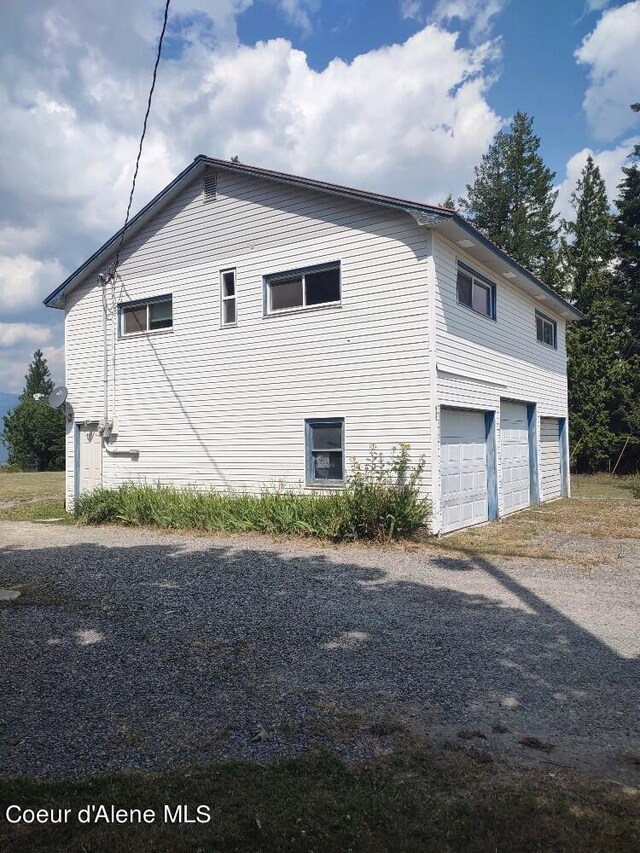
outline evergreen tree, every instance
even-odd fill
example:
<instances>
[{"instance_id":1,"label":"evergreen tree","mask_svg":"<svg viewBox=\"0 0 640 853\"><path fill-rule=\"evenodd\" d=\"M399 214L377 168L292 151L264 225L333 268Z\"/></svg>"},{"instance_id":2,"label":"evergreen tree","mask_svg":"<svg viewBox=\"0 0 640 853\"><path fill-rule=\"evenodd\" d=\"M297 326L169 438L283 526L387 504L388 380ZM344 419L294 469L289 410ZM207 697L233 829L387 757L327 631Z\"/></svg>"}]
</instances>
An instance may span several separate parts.
<instances>
[{"instance_id":1,"label":"evergreen tree","mask_svg":"<svg viewBox=\"0 0 640 853\"><path fill-rule=\"evenodd\" d=\"M576 221L563 222L562 252L564 271L571 284L571 297L576 306L585 316L582 322L568 325L567 337L570 426L571 445L577 470L592 471L605 467L615 447L616 438L611 429L612 379L618 356L616 351L617 341L613 331L614 319L612 310L610 265L613 252L613 224L604 182L598 167L589 155L571 199Z\"/></svg>"},{"instance_id":2,"label":"evergreen tree","mask_svg":"<svg viewBox=\"0 0 640 853\"><path fill-rule=\"evenodd\" d=\"M39 349L34 352L32 361L25 377L25 385L20 398L22 400L33 399L34 394L42 394L47 397L55 387L46 360L43 355L42 351Z\"/></svg>"},{"instance_id":3,"label":"evergreen tree","mask_svg":"<svg viewBox=\"0 0 640 853\"><path fill-rule=\"evenodd\" d=\"M539 153L540 139L533 132L533 118L518 110L508 131L500 131L475 170L475 182L467 187L467 199L460 199L461 207L480 230L515 259L548 284L560 289L557 252L558 234L557 215L553 211L558 192L552 188L555 174L546 167Z\"/></svg>"},{"instance_id":4,"label":"evergreen tree","mask_svg":"<svg viewBox=\"0 0 640 853\"><path fill-rule=\"evenodd\" d=\"M4 427L1 437L8 449L8 464L21 470L31 471L62 470L64 466L65 426L65 417L62 409L53 409L47 405L46 400L34 400L33 394L49 395L54 386L47 363L41 351L37 350L34 355L25 379L25 386L17 406L4 416Z\"/></svg>"},{"instance_id":5,"label":"evergreen tree","mask_svg":"<svg viewBox=\"0 0 640 853\"><path fill-rule=\"evenodd\" d=\"M613 236L613 218L610 213L605 184L598 167L590 154L570 200L575 212L575 222L562 222L563 238L562 253L568 275L571 298L578 310L588 313L595 298L607 295L610 284L609 267L614 253Z\"/></svg>"},{"instance_id":6,"label":"evergreen tree","mask_svg":"<svg viewBox=\"0 0 640 853\"><path fill-rule=\"evenodd\" d=\"M456 204L452 194L450 192L445 199L440 203L440 207L455 210L456 208Z\"/></svg>"},{"instance_id":7,"label":"evergreen tree","mask_svg":"<svg viewBox=\"0 0 640 853\"><path fill-rule=\"evenodd\" d=\"M622 169L624 177L618 186L620 195L615 202L617 213L614 227L616 259L612 291L621 358L615 385L615 398L612 413L612 427L619 437L620 449L624 454L621 470L638 470L640 466L640 170L639 165L640 153L636 148L630 157L632 164Z\"/></svg>"}]
</instances>

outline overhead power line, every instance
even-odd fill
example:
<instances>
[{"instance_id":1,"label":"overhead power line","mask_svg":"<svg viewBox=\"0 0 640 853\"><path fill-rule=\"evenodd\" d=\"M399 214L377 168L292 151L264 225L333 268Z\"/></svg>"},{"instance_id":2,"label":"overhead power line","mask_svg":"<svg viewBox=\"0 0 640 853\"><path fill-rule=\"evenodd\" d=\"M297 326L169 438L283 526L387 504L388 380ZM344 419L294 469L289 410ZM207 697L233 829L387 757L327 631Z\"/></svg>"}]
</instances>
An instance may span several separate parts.
<instances>
[{"instance_id":1,"label":"overhead power line","mask_svg":"<svg viewBox=\"0 0 640 853\"><path fill-rule=\"evenodd\" d=\"M170 0L166 0L162 27L158 42L157 52L153 72L152 81L148 97L145 115L135 165L131 189L128 202L124 224L121 233L114 261L109 271L109 277L115 276L119 263L121 250L129 220L136 184L143 147L156 82L159 63L160 63L163 41L167 25L170 2Z\"/></svg>"}]
</instances>

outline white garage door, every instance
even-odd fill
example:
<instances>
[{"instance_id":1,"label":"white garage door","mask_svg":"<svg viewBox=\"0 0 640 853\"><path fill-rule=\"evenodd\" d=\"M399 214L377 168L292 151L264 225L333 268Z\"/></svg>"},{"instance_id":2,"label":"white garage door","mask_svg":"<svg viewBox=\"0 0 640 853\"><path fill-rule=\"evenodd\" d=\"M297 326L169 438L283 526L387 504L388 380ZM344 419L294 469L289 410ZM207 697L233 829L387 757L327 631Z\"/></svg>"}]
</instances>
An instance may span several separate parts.
<instances>
[{"instance_id":1,"label":"white garage door","mask_svg":"<svg viewBox=\"0 0 640 853\"><path fill-rule=\"evenodd\" d=\"M559 422L557 418L541 418L540 425L540 449L541 483L542 501L561 497L562 493L560 439L560 433Z\"/></svg>"},{"instance_id":2,"label":"white garage door","mask_svg":"<svg viewBox=\"0 0 640 853\"><path fill-rule=\"evenodd\" d=\"M102 485L102 457L101 438L96 425L81 425L78 432L79 448L79 479L78 490L79 494L90 491Z\"/></svg>"},{"instance_id":3,"label":"white garage door","mask_svg":"<svg viewBox=\"0 0 640 853\"><path fill-rule=\"evenodd\" d=\"M528 423L526 404L503 402L501 406L501 418L500 422L503 514L508 514L530 506L530 473Z\"/></svg>"},{"instance_id":4,"label":"white garage door","mask_svg":"<svg viewBox=\"0 0 640 853\"><path fill-rule=\"evenodd\" d=\"M484 412L441 409L441 480L442 532L449 531L488 520L487 473L487 451L485 417Z\"/></svg>"}]
</instances>

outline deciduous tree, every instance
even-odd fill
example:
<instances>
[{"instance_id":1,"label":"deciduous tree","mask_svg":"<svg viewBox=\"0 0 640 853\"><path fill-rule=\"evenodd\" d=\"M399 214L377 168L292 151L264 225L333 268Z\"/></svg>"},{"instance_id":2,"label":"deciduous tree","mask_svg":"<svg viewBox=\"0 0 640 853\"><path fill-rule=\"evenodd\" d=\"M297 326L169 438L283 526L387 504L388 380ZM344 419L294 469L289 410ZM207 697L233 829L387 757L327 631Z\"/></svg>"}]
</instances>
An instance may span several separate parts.
<instances>
[{"instance_id":1,"label":"deciduous tree","mask_svg":"<svg viewBox=\"0 0 640 853\"><path fill-rule=\"evenodd\" d=\"M17 406L4 417L4 427L1 437L8 449L8 464L17 468L28 471L60 470L64 468L65 424L64 413L59 409L53 409L46 404L46 400L35 400L34 395L39 394L46 398L51 392L54 386L46 360L41 351L37 350L34 355L25 379L25 386Z\"/></svg>"}]
</instances>

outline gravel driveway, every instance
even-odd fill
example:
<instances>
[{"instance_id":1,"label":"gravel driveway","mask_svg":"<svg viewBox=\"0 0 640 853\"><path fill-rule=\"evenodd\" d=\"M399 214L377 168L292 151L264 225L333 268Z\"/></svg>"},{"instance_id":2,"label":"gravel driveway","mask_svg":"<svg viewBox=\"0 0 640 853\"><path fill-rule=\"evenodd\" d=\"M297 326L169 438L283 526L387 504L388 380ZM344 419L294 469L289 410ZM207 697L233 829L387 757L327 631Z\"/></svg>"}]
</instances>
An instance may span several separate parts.
<instances>
[{"instance_id":1,"label":"gravel driveway","mask_svg":"<svg viewBox=\"0 0 640 853\"><path fill-rule=\"evenodd\" d=\"M637 541L621 545L621 558L588 572L560 561L473 557L462 559L422 550L277 543L261 537L200 538L112 528L95 529L6 522L0 531L0 586L22 590L20 598L0 603L0 773L55 777L126 768L153 770L232 757L261 761L325 744L351 760L383 753L407 726L437 743L457 743L554 763L582 766L625 782L639 778L640 606Z\"/></svg>"}]
</instances>

